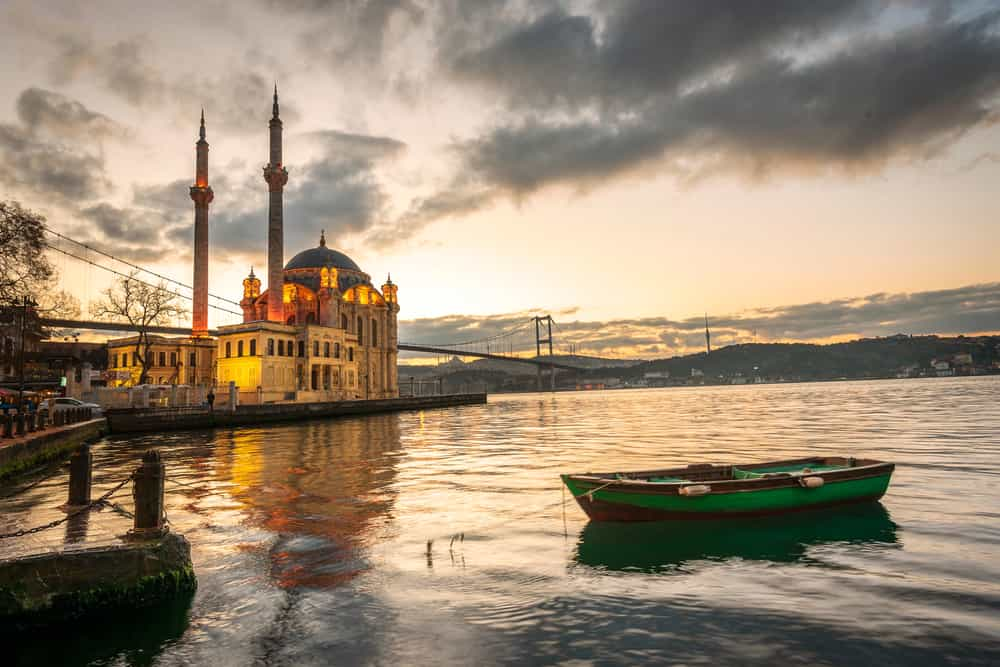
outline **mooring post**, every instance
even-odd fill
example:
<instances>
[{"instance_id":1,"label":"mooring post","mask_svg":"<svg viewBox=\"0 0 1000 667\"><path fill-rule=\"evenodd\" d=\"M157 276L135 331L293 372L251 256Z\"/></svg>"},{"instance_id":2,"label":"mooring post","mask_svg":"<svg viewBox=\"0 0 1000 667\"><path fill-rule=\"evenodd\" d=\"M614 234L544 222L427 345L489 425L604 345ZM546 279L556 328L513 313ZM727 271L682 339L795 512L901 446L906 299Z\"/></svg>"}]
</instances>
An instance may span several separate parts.
<instances>
[{"instance_id":1,"label":"mooring post","mask_svg":"<svg viewBox=\"0 0 1000 667\"><path fill-rule=\"evenodd\" d=\"M129 534L132 538L145 539L155 538L164 534L164 493L165 467L157 450L151 448L143 456L142 462L135 474L134 483L135 515L133 528Z\"/></svg>"},{"instance_id":2,"label":"mooring post","mask_svg":"<svg viewBox=\"0 0 1000 667\"><path fill-rule=\"evenodd\" d=\"M5 415L2 419L2 437L7 438L13 438L13 415Z\"/></svg>"},{"instance_id":3,"label":"mooring post","mask_svg":"<svg viewBox=\"0 0 1000 667\"><path fill-rule=\"evenodd\" d=\"M92 455L89 444L85 443L70 456L69 498L67 505L71 507L78 507L88 505L91 499L92 481Z\"/></svg>"},{"instance_id":4,"label":"mooring post","mask_svg":"<svg viewBox=\"0 0 1000 667\"><path fill-rule=\"evenodd\" d=\"M16 417L16 423L15 436L23 436L25 433L25 416L23 411L19 411Z\"/></svg>"},{"instance_id":5,"label":"mooring post","mask_svg":"<svg viewBox=\"0 0 1000 667\"><path fill-rule=\"evenodd\" d=\"M46 417L47 413L38 411L36 412L37 418L37 430L44 430L46 427Z\"/></svg>"}]
</instances>

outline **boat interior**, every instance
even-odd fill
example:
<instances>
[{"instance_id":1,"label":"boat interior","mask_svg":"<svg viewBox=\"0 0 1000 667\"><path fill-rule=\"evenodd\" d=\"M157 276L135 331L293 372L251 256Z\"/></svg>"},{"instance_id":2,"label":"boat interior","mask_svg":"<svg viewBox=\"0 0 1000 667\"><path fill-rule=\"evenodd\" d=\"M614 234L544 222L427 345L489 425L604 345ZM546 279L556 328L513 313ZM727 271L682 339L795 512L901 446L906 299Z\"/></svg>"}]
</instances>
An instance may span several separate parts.
<instances>
[{"instance_id":1,"label":"boat interior","mask_svg":"<svg viewBox=\"0 0 1000 667\"><path fill-rule=\"evenodd\" d=\"M655 483L682 483L739 480L805 475L879 464L878 460L838 457L814 457L752 464L728 465L694 464L684 467L649 471L590 474L584 476L618 480L631 480Z\"/></svg>"}]
</instances>

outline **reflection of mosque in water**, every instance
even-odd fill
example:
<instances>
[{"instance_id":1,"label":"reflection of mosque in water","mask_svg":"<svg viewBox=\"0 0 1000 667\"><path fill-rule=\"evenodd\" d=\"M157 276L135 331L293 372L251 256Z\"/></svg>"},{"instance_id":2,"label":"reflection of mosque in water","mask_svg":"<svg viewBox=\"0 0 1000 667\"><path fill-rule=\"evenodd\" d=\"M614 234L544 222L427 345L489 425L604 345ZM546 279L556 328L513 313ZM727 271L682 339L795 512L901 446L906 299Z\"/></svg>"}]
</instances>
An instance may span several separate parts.
<instances>
[{"instance_id":1,"label":"reflection of mosque in water","mask_svg":"<svg viewBox=\"0 0 1000 667\"><path fill-rule=\"evenodd\" d=\"M780 516L704 521L670 521L629 523L589 522L582 531L577 545L576 560L580 564L611 570L635 570L651 572L677 570L694 561L723 561L732 559L801 562L809 561L809 548L836 543L890 547L897 544L896 525L881 502Z\"/></svg>"},{"instance_id":2,"label":"reflection of mosque in water","mask_svg":"<svg viewBox=\"0 0 1000 667\"><path fill-rule=\"evenodd\" d=\"M283 588L335 586L369 569L363 551L390 528L395 492L390 488L396 477L395 461L400 439L398 416L392 414L354 419L310 421L283 428L243 429L232 432L231 438L217 437L216 476L235 485L229 492L243 507L244 523L278 535L278 541L269 545L272 578ZM263 545L247 545L251 551Z\"/></svg>"}]
</instances>

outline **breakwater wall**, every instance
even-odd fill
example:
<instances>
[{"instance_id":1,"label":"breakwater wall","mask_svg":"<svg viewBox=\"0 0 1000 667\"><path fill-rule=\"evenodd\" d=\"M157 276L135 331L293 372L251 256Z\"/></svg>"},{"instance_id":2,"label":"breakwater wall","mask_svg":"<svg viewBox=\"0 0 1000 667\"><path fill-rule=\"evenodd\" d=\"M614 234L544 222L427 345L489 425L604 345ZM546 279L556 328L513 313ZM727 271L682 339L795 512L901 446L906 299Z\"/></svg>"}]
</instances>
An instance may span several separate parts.
<instances>
[{"instance_id":1,"label":"breakwater wall","mask_svg":"<svg viewBox=\"0 0 1000 667\"><path fill-rule=\"evenodd\" d=\"M81 444L98 438L107 427L104 418L97 418L71 424L46 428L46 430L26 434L18 438L0 440L0 484L6 479L34 466L66 456Z\"/></svg>"},{"instance_id":2,"label":"breakwater wall","mask_svg":"<svg viewBox=\"0 0 1000 667\"><path fill-rule=\"evenodd\" d=\"M125 433L226 427L308 419L338 417L472 405L486 403L486 393L474 393L385 399L306 403L286 403L239 406L233 410L209 410L205 408L137 408L109 410L106 414L110 433Z\"/></svg>"}]
</instances>

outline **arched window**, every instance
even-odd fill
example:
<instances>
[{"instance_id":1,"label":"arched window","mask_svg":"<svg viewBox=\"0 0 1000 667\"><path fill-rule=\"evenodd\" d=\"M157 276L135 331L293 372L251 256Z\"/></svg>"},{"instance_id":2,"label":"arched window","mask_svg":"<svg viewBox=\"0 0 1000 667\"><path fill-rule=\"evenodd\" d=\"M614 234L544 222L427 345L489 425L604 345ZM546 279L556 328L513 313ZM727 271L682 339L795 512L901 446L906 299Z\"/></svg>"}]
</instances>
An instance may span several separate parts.
<instances>
[{"instance_id":1,"label":"arched window","mask_svg":"<svg viewBox=\"0 0 1000 667\"><path fill-rule=\"evenodd\" d=\"M348 319L346 314L341 314L341 328L346 331L348 328Z\"/></svg>"},{"instance_id":2,"label":"arched window","mask_svg":"<svg viewBox=\"0 0 1000 667\"><path fill-rule=\"evenodd\" d=\"M225 344L225 357L227 358L231 357L231 343L232 342L228 341Z\"/></svg>"},{"instance_id":3,"label":"arched window","mask_svg":"<svg viewBox=\"0 0 1000 667\"><path fill-rule=\"evenodd\" d=\"M251 339L249 343L249 352L250 356L257 356L257 343L256 339Z\"/></svg>"},{"instance_id":4,"label":"arched window","mask_svg":"<svg viewBox=\"0 0 1000 667\"><path fill-rule=\"evenodd\" d=\"M298 356L301 357L305 357L305 341L303 340L299 340L298 343Z\"/></svg>"},{"instance_id":5,"label":"arched window","mask_svg":"<svg viewBox=\"0 0 1000 667\"><path fill-rule=\"evenodd\" d=\"M360 315L357 319L357 332L358 342L359 346L364 344L363 319Z\"/></svg>"},{"instance_id":6,"label":"arched window","mask_svg":"<svg viewBox=\"0 0 1000 667\"><path fill-rule=\"evenodd\" d=\"M324 357L330 357L330 343L325 341L324 346Z\"/></svg>"},{"instance_id":7,"label":"arched window","mask_svg":"<svg viewBox=\"0 0 1000 667\"><path fill-rule=\"evenodd\" d=\"M341 347L339 342L334 343L334 357L338 359L340 358L341 354Z\"/></svg>"},{"instance_id":8,"label":"arched window","mask_svg":"<svg viewBox=\"0 0 1000 667\"><path fill-rule=\"evenodd\" d=\"M318 340L316 340L315 342L314 340L313 351L313 356L319 356L319 344L320 344Z\"/></svg>"},{"instance_id":9,"label":"arched window","mask_svg":"<svg viewBox=\"0 0 1000 667\"><path fill-rule=\"evenodd\" d=\"M354 348L349 346L348 351L348 360L349 362L353 362L354 358Z\"/></svg>"},{"instance_id":10,"label":"arched window","mask_svg":"<svg viewBox=\"0 0 1000 667\"><path fill-rule=\"evenodd\" d=\"M278 356L285 356L284 341L283 339L279 339L278 342Z\"/></svg>"},{"instance_id":11,"label":"arched window","mask_svg":"<svg viewBox=\"0 0 1000 667\"><path fill-rule=\"evenodd\" d=\"M273 338L269 338L267 342L267 356L273 356L275 352L275 344Z\"/></svg>"},{"instance_id":12,"label":"arched window","mask_svg":"<svg viewBox=\"0 0 1000 667\"><path fill-rule=\"evenodd\" d=\"M240 357L244 356L244 341L240 339L237 343L237 356Z\"/></svg>"},{"instance_id":13,"label":"arched window","mask_svg":"<svg viewBox=\"0 0 1000 667\"><path fill-rule=\"evenodd\" d=\"M377 322L375 318L372 318L371 322L370 339L370 344L374 347L378 347L377 334Z\"/></svg>"},{"instance_id":14,"label":"arched window","mask_svg":"<svg viewBox=\"0 0 1000 667\"><path fill-rule=\"evenodd\" d=\"M294 347L293 344L293 340L288 340L286 346L287 356L292 357L295 355Z\"/></svg>"}]
</instances>

